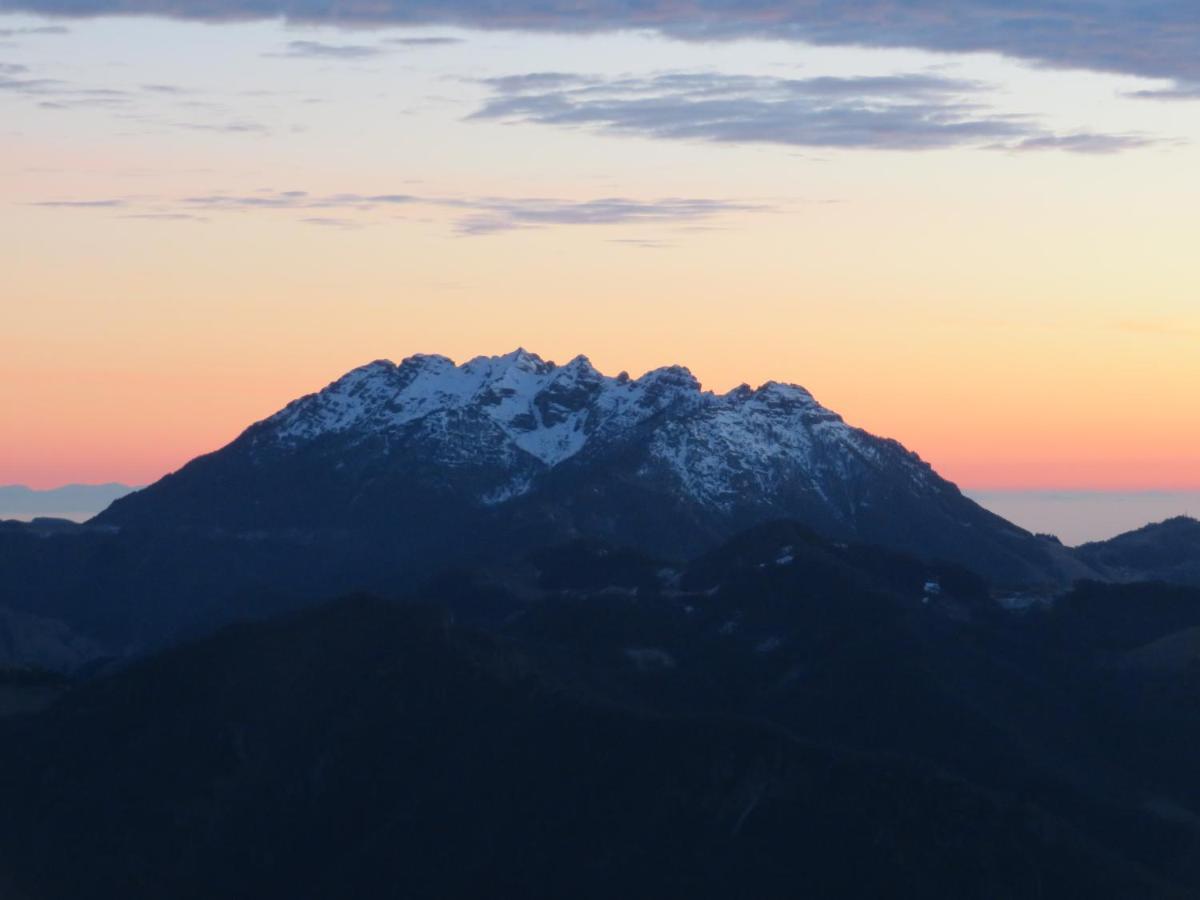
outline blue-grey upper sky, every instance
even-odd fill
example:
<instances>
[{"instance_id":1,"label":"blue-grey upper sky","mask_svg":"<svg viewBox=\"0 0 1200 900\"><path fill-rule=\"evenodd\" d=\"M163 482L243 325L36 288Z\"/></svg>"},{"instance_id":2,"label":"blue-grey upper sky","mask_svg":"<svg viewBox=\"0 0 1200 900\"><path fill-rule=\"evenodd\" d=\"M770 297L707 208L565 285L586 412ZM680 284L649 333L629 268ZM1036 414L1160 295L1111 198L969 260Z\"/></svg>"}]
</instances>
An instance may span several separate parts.
<instances>
[{"instance_id":1,"label":"blue-grey upper sky","mask_svg":"<svg viewBox=\"0 0 1200 900\"><path fill-rule=\"evenodd\" d=\"M1192 0L828 0L476 0L187 0L0 0L0 10L62 16L155 15L204 20L280 18L295 22L353 25L454 25L478 28L563 31L653 30L684 39L772 38L817 44L915 48L944 52L990 51L1053 66L1200 81L1200 11Z\"/></svg>"}]
</instances>

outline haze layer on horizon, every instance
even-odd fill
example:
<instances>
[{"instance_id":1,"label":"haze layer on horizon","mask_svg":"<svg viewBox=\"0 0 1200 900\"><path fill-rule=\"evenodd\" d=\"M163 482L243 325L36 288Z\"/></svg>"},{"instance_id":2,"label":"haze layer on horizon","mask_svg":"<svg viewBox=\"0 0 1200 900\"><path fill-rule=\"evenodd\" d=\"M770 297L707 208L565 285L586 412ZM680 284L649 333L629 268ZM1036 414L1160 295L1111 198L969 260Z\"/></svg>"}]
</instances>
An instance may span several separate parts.
<instances>
[{"instance_id":1,"label":"haze layer on horizon","mask_svg":"<svg viewBox=\"0 0 1200 900\"><path fill-rule=\"evenodd\" d=\"M45 487L72 481L145 483L228 441L250 423L366 361L436 351L460 360L522 345L561 362L583 351L607 373L683 363L713 390L772 379L801 383L851 423L900 440L965 488L1200 488L1198 266L1194 246L1200 116L1195 11L1159 0L1153 15L1123 22L1084 3L1010 5L963 3L952 16L934 15L936 3L871 4L884 29L846 3L814 20L811 5L705 4L706 16L677 21L671 4L505 4L505 19L469 3L342 6L338 23L321 6L175 4L196 14L170 19L155 4L85 4L0 0L0 234L5 242L4 353L0 355L0 481Z\"/></svg>"},{"instance_id":2,"label":"haze layer on horizon","mask_svg":"<svg viewBox=\"0 0 1200 900\"><path fill-rule=\"evenodd\" d=\"M1143 526L1179 516L1200 517L1200 491L1180 492L1153 491L1133 492L1111 491L1017 491L969 491L968 495L983 506L1034 533L1053 534L1069 546L1108 539ZM30 521L40 517L62 518L82 523L101 512L113 500L138 488L110 485L71 485L32 493L24 486L0 485L0 520Z\"/></svg>"}]
</instances>

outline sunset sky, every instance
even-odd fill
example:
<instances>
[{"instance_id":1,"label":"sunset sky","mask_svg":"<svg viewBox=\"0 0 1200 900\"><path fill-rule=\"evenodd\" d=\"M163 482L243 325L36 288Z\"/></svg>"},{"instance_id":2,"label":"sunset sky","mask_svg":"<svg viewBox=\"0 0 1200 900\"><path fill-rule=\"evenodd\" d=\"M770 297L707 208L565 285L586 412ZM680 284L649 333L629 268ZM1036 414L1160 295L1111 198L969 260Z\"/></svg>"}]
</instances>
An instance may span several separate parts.
<instances>
[{"instance_id":1,"label":"sunset sky","mask_svg":"<svg viewBox=\"0 0 1200 900\"><path fill-rule=\"evenodd\" d=\"M233 438L244 426L366 361L434 351L460 360L523 346L560 363L581 352L608 373L682 363L715 391L772 379L800 383L853 424L900 440L965 488L1200 489L1200 21L1192 2L1062 3L1037 16L1016 3L879 0L839 19L838 4L584 0L579 3L279 3L242 0L0 0L0 483L148 482Z\"/></svg>"}]
</instances>

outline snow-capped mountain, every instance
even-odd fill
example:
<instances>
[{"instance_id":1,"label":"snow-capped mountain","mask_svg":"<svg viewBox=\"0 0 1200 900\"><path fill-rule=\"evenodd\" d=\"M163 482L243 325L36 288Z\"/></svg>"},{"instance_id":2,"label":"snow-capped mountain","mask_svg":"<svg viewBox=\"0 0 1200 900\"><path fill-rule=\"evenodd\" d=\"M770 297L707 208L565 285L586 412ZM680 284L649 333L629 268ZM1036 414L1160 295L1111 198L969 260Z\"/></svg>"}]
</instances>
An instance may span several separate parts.
<instances>
[{"instance_id":1,"label":"snow-capped mountain","mask_svg":"<svg viewBox=\"0 0 1200 900\"><path fill-rule=\"evenodd\" d=\"M522 349L504 356L475 358L459 367L443 356L413 356L398 365L380 360L354 370L319 393L296 401L255 429L252 445L265 451L297 448L323 438L339 437L348 447L381 437L387 444L418 440L430 443L447 466L498 465L517 476L478 496L486 505L509 501L534 489L537 472L553 468L582 453L599 454L650 430L642 475L657 467L670 475L681 493L699 502L730 510L746 491L771 492L800 475L840 513L843 504L834 498L842 481L857 465L879 465L881 452L898 449L846 425L839 416L821 407L803 387L768 383L756 391L744 386L721 396L704 390L687 368L659 368L637 379L602 376L583 355L560 367ZM901 454L917 483L931 471L915 455ZM843 511L853 517L853 503Z\"/></svg>"},{"instance_id":2,"label":"snow-capped mountain","mask_svg":"<svg viewBox=\"0 0 1200 900\"><path fill-rule=\"evenodd\" d=\"M397 553L427 559L584 535L629 542L668 556L690 555L742 528L770 518L794 518L832 537L869 541L966 563L993 575L1024 581L1057 579L1064 564L1055 547L981 509L900 444L849 426L800 387L769 382L756 389L744 385L722 395L705 390L685 367L660 368L639 377L601 375L582 355L560 366L520 349L504 356L480 357L459 365L444 356L424 355L367 364L249 428L233 443L111 507L98 520L113 525L213 529L225 532L364 532L396 539Z\"/></svg>"}]
</instances>

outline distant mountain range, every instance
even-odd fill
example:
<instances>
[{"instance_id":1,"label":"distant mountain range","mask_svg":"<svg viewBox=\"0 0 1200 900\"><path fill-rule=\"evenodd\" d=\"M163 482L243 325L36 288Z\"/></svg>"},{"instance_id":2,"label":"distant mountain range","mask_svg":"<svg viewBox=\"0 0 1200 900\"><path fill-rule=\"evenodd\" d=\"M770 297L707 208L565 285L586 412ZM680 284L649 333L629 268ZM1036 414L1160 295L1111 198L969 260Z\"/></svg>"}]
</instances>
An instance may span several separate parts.
<instances>
[{"instance_id":1,"label":"distant mountain range","mask_svg":"<svg viewBox=\"0 0 1200 900\"><path fill-rule=\"evenodd\" d=\"M456 365L444 356L420 356L365 365L247 429L238 439L144 489L127 494L80 528L48 519L25 525L0 523L0 607L8 609L0 660L68 667L83 653L137 654L234 620L269 616L357 589L397 597L453 569L518 565L542 548L574 540L597 540L677 562L690 560L746 529L777 520L795 521L835 542L883 547L937 565L956 565L981 574L996 590L1050 596L1081 578L1128 581L1154 577L1195 583L1200 549L1182 525L1073 552L1051 538L1032 534L981 508L902 445L851 427L798 386L774 383L717 394L704 391L687 369L669 366L636 378L602 375L582 356L560 366L522 350ZM1161 542L1171 546L1169 561L1133 547Z\"/></svg>"},{"instance_id":2,"label":"distant mountain range","mask_svg":"<svg viewBox=\"0 0 1200 900\"><path fill-rule=\"evenodd\" d=\"M71 484L47 490L37 490L21 485L0 485L0 518L64 517L82 520L90 518L104 509L115 500L130 493L138 488L116 483L100 484Z\"/></svg>"}]
</instances>

